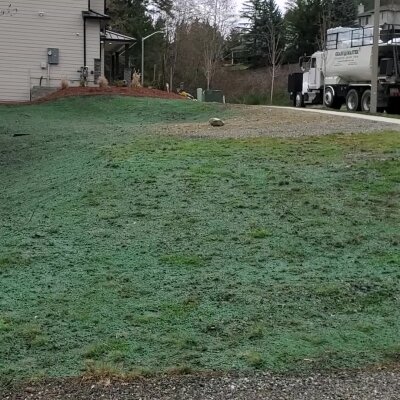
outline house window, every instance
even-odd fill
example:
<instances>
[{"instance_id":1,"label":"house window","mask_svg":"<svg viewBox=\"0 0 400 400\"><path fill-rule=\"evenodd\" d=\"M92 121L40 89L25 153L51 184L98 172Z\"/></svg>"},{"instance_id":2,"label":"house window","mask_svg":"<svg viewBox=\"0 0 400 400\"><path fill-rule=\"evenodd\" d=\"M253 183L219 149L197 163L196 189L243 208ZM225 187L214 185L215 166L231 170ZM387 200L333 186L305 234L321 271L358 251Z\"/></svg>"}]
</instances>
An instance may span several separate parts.
<instances>
[{"instance_id":1,"label":"house window","mask_svg":"<svg viewBox=\"0 0 400 400\"><path fill-rule=\"evenodd\" d=\"M368 25L369 23L369 19L368 15L365 19L365 25Z\"/></svg>"}]
</instances>

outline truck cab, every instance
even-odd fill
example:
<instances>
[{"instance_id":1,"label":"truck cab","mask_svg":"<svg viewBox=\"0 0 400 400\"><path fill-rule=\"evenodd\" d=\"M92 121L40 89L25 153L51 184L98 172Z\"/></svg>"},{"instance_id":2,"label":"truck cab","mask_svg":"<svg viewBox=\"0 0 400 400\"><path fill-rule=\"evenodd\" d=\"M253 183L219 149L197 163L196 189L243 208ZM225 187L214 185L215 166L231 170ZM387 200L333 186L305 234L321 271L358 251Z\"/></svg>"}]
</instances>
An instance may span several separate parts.
<instances>
[{"instance_id":1,"label":"truck cab","mask_svg":"<svg viewBox=\"0 0 400 400\"><path fill-rule=\"evenodd\" d=\"M321 86L323 86L323 67L324 53L320 51L310 56L302 56L299 61L299 66L302 72L300 73L292 74L289 80L289 90L291 98L293 101L294 106L301 107L307 104L320 104L322 100Z\"/></svg>"},{"instance_id":2,"label":"truck cab","mask_svg":"<svg viewBox=\"0 0 400 400\"><path fill-rule=\"evenodd\" d=\"M309 57L305 56L300 58L300 67L303 73L303 89L304 93L315 90L319 90L323 81L323 52L317 52Z\"/></svg>"}]
</instances>

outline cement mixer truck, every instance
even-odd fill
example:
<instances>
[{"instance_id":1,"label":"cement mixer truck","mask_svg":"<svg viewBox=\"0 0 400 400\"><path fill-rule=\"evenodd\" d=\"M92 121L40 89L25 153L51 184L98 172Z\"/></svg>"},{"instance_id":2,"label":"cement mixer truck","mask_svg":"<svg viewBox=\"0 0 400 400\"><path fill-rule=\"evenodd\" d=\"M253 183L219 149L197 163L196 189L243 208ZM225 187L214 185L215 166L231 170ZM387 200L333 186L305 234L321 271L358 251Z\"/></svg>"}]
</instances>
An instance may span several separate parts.
<instances>
[{"instance_id":1,"label":"cement mixer truck","mask_svg":"<svg viewBox=\"0 0 400 400\"><path fill-rule=\"evenodd\" d=\"M327 30L326 50L317 52L310 56L300 57L300 72L289 75L288 88L294 107L303 107L306 105L323 104L328 108L339 109L345 104L348 111L370 112L372 70L373 26L349 28L340 27ZM400 26L392 25L385 25L380 28L379 55L378 97L378 111L390 113L400 113Z\"/></svg>"}]
</instances>

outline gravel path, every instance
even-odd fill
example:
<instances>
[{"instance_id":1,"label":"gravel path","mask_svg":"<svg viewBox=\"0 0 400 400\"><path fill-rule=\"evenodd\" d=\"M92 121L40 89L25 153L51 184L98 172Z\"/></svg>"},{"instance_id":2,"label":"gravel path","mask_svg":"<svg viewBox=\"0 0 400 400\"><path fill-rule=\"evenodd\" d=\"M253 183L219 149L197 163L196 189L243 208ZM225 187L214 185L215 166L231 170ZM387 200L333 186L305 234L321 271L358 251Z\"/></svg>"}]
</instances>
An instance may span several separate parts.
<instances>
[{"instance_id":1,"label":"gravel path","mask_svg":"<svg viewBox=\"0 0 400 400\"><path fill-rule=\"evenodd\" d=\"M160 124L157 128L158 132L167 134L200 137L258 137L262 136L281 137L294 137L323 135L335 133L349 133L389 131L400 131L400 125L375 121L351 118L342 113L334 115L305 112L288 108L271 108L264 106L227 105L228 109L233 110L233 116L225 120L226 126L217 128L213 127L206 123Z\"/></svg>"},{"instance_id":2,"label":"gravel path","mask_svg":"<svg viewBox=\"0 0 400 400\"><path fill-rule=\"evenodd\" d=\"M19 400L24 399L47 400L53 399L96 400L100 399L115 400L170 400L174 399L199 400L235 399L240 400L325 400L337 399L372 400L400 400L400 371L378 371L376 372L343 372L330 375L323 375L317 374L305 377L289 377L266 374L215 376L186 376L164 377L149 379L139 379L128 382L111 382L107 379L100 382L71 380L58 383L49 383L38 386L28 387L19 393L2 397L5 400Z\"/></svg>"}]
</instances>

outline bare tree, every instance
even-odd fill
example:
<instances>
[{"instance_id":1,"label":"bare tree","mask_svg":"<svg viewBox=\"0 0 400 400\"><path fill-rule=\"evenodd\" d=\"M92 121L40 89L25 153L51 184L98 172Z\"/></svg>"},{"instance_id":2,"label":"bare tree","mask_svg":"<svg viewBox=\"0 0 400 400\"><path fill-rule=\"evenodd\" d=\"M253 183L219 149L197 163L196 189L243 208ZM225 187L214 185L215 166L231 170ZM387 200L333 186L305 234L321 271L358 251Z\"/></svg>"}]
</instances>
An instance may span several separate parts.
<instances>
[{"instance_id":1,"label":"bare tree","mask_svg":"<svg viewBox=\"0 0 400 400\"><path fill-rule=\"evenodd\" d=\"M275 80L278 71L281 65L284 50L283 41L283 21L277 23L270 19L266 24L266 36L267 54L268 62L270 66L271 74L271 83L270 100L271 104L273 103Z\"/></svg>"},{"instance_id":2,"label":"bare tree","mask_svg":"<svg viewBox=\"0 0 400 400\"><path fill-rule=\"evenodd\" d=\"M176 73L179 78L193 76L189 79L193 82L193 78L198 76L199 71L204 75L206 88L210 88L213 77L222 59L225 38L229 33L234 23L231 13L233 6L233 0L174 0L171 15L166 16L166 22L169 40L168 53L165 57L165 69L170 73L170 82ZM185 62L179 62L185 57Z\"/></svg>"},{"instance_id":3,"label":"bare tree","mask_svg":"<svg viewBox=\"0 0 400 400\"><path fill-rule=\"evenodd\" d=\"M204 75L206 79L206 87L208 91L211 86L211 81L214 76L219 63L220 63L222 57L222 53L224 42L224 38L219 30L217 26L211 26L206 23L204 34L202 38L203 56L203 65Z\"/></svg>"},{"instance_id":4,"label":"bare tree","mask_svg":"<svg viewBox=\"0 0 400 400\"><path fill-rule=\"evenodd\" d=\"M232 13L233 5L232 0L205 0L203 5L205 20L206 24L210 25L209 34L204 37L203 45L204 51L203 50L204 63L203 67L206 80L206 85L208 91L211 86L211 82L219 63L221 62L225 38L229 33L233 26L234 21Z\"/></svg>"}]
</instances>

